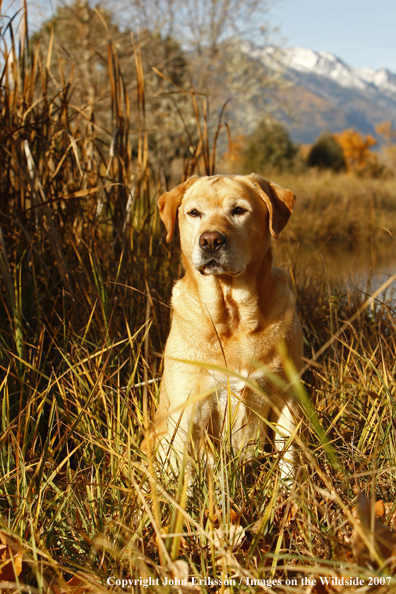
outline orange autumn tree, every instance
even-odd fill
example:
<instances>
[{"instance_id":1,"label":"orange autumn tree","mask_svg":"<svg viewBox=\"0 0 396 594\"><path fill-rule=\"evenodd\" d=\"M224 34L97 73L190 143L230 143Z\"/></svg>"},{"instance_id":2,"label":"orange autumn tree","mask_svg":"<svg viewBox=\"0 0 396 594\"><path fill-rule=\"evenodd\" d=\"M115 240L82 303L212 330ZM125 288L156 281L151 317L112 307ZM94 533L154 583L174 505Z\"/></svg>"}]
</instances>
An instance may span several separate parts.
<instances>
[{"instance_id":1,"label":"orange autumn tree","mask_svg":"<svg viewBox=\"0 0 396 594\"><path fill-rule=\"evenodd\" d=\"M376 133L382 136L383 136L387 144L396 144L396 130L393 129L393 125L391 121L385 121L376 125L375 127Z\"/></svg>"},{"instance_id":2,"label":"orange autumn tree","mask_svg":"<svg viewBox=\"0 0 396 594\"><path fill-rule=\"evenodd\" d=\"M340 133L334 135L343 150L344 158L349 172L359 172L369 165L374 156L370 149L378 142L370 135L363 136L358 132L352 129L347 129Z\"/></svg>"},{"instance_id":3,"label":"orange autumn tree","mask_svg":"<svg viewBox=\"0 0 396 594\"><path fill-rule=\"evenodd\" d=\"M239 168L243 158L242 155L245 142L245 135L239 134L233 139L229 136L228 150L225 151L223 157L223 163L225 170L229 173L233 173Z\"/></svg>"},{"instance_id":4,"label":"orange autumn tree","mask_svg":"<svg viewBox=\"0 0 396 594\"><path fill-rule=\"evenodd\" d=\"M396 132L391 121L385 121L376 125L375 129L377 134L383 137L385 144L383 147L382 151L386 165L394 172L396 171Z\"/></svg>"}]
</instances>

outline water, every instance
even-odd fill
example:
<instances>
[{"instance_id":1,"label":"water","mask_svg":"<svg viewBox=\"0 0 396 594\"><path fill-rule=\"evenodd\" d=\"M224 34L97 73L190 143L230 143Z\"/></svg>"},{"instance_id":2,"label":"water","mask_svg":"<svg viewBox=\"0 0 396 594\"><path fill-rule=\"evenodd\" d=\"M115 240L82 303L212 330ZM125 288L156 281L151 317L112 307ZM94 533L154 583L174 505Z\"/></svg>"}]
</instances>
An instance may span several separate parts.
<instances>
[{"instance_id":1,"label":"water","mask_svg":"<svg viewBox=\"0 0 396 594\"><path fill-rule=\"evenodd\" d=\"M376 290L396 272L396 242L386 242L374 245L359 245L354 250L344 248L340 246L318 244L312 245L289 243L280 241L274 248L275 263L279 266L292 269L296 275L311 275L326 279L330 285L338 288L347 287L355 287L369 294ZM396 302L396 278L385 293L381 293L378 298L390 298Z\"/></svg>"}]
</instances>

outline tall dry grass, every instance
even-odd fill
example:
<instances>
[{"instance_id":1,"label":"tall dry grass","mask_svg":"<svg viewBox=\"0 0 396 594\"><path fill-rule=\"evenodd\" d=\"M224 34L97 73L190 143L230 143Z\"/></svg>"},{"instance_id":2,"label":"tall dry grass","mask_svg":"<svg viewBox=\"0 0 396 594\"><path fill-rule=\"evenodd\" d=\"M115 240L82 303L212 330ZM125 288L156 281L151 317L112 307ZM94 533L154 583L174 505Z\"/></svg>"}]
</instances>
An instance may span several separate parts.
<instances>
[{"instance_id":1,"label":"tall dry grass","mask_svg":"<svg viewBox=\"0 0 396 594\"><path fill-rule=\"evenodd\" d=\"M166 245L156 210L156 198L162 190L157 172L151 168L145 117L144 75L137 45L135 53L139 113L132 113L114 48L109 43L109 89L112 99L113 130L99 130L94 105L73 105L71 80L65 81L55 97L48 94L50 51L45 62L26 36L16 39L11 25L3 33L3 64L0 81L0 227L1 231L0 342L0 494L1 580L18 582L11 588L20 592L106 591L109 577L114 590L123 591L114 580L135 580L124 588L134 592L148 591L143 580L152 579L149 592L174 592L174 586L161 583L189 572L189 578L221 580L223 585L200 584L198 592L255 592L257 579L275 591L306 592L303 577L353 575L389 580L378 591L393 587L392 568L362 531L369 561L360 565L350 537L357 524L351 512L358 490L388 502L395 502L394 387L396 353L394 305L389 301L363 306L367 297L351 289L334 290L325 278L312 278L308 271L296 273L295 279L305 336L307 361L313 358L302 385L297 380L293 388L305 411L302 430L295 438L299 459L295 480L287 492L278 474L279 459L270 452L259 452L259 462L249 475L225 440L212 471L198 467L193 492L188 494L184 463L179 473L161 469L142 454L139 445L158 398L162 351L169 326L169 298L172 285L179 272L177 245ZM191 93L191 104L196 117L198 139L184 173L215 171L215 153L203 107L206 99ZM131 151L131 133L138 136L138 155ZM225 578L236 582L224 585Z\"/></svg>"},{"instance_id":2,"label":"tall dry grass","mask_svg":"<svg viewBox=\"0 0 396 594\"><path fill-rule=\"evenodd\" d=\"M296 208L287 230L290 241L297 241L316 242L340 244L351 250L358 245L375 243L394 244L396 235L396 179L370 179L360 178L350 174L339 174L309 170L296 175L281 174L277 176L278 183L287 187L292 187L298 197Z\"/></svg>"}]
</instances>

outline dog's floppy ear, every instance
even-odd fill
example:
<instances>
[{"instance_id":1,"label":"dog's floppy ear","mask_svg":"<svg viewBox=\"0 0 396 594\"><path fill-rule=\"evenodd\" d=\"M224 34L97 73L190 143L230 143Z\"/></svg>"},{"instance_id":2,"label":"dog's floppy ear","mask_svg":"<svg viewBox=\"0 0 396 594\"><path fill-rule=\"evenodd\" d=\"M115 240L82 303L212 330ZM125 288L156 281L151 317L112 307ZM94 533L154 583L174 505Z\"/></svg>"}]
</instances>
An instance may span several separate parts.
<instances>
[{"instance_id":1,"label":"dog's floppy ear","mask_svg":"<svg viewBox=\"0 0 396 594\"><path fill-rule=\"evenodd\" d=\"M172 240L176 223L177 214L185 192L198 178L197 176L193 176L172 190L167 192L160 197L158 203L160 217L166 228L167 232L166 241L169 242Z\"/></svg>"},{"instance_id":2,"label":"dog's floppy ear","mask_svg":"<svg viewBox=\"0 0 396 594\"><path fill-rule=\"evenodd\" d=\"M252 172L248 177L259 192L267 207L269 212L269 227L272 235L276 240L279 234L285 226L291 215L296 199L295 194L290 190L282 187Z\"/></svg>"}]
</instances>

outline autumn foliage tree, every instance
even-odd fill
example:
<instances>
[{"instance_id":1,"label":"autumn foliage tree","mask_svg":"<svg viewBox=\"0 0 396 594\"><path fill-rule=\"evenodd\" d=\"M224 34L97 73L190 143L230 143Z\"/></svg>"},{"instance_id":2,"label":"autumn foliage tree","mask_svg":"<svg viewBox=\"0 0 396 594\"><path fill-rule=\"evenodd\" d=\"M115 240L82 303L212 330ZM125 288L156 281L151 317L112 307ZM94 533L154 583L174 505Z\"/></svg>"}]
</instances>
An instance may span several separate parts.
<instances>
[{"instance_id":1,"label":"autumn foliage tree","mask_svg":"<svg viewBox=\"0 0 396 594\"><path fill-rule=\"evenodd\" d=\"M393 125L391 121L385 121L378 124L376 125L375 129L377 133L378 134L384 137L384 138L388 144L396 144L396 130L394 130Z\"/></svg>"},{"instance_id":2,"label":"autumn foliage tree","mask_svg":"<svg viewBox=\"0 0 396 594\"><path fill-rule=\"evenodd\" d=\"M234 137L235 138L229 137L228 148L223 155L223 160L222 167L226 173L233 173L238 172L240 168L243 161L243 155L244 147L246 142L246 138L244 134L239 134Z\"/></svg>"},{"instance_id":3,"label":"autumn foliage tree","mask_svg":"<svg viewBox=\"0 0 396 594\"><path fill-rule=\"evenodd\" d=\"M376 125L375 129L377 134L381 136L384 140L385 144L383 147L382 152L384 159L385 164L395 173L396 171L396 132L391 121L385 121Z\"/></svg>"},{"instance_id":4,"label":"autumn foliage tree","mask_svg":"<svg viewBox=\"0 0 396 594\"><path fill-rule=\"evenodd\" d=\"M337 141L341 146L348 171L356 173L366 168L373 159L373 154L370 149L377 144L377 142L372 135L366 135L365 137L358 132L352 129L348 129L334 135Z\"/></svg>"}]
</instances>

